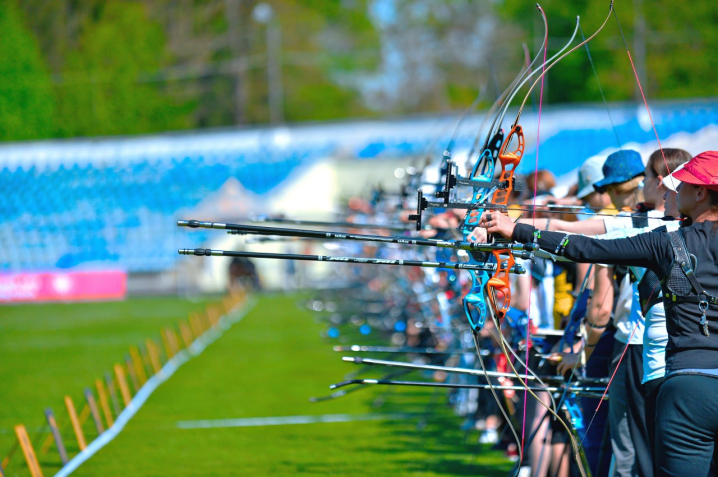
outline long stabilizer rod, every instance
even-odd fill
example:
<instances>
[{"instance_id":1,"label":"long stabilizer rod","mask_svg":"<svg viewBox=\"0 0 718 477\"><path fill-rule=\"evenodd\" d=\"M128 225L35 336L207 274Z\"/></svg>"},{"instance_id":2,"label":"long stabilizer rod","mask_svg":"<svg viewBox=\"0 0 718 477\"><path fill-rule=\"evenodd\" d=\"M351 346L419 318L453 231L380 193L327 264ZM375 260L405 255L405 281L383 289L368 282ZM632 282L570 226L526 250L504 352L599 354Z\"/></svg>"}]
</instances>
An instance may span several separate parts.
<instances>
[{"instance_id":1,"label":"long stabilizer rod","mask_svg":"<svg viewBox=\"0 0 718 477\"><path fill-rule=\"evenodd\" d=\"M459 389L463 388L472 389L484 389L489 388L489 384L471 384L449 383L426 382L414 381L399 381L375 379L353 379L330 385L330 389L337 389L344 386L357 384L364 385L388 385L409 386L443 388L452 388ZM567 390L578 395L583 395L587 397L600 397L600 393L605 389L598 387L586 387L572 386ZM529 387L527 388L537 392L541 391L552 392L563 391L562 387L548 386L550 387ZM494 385L492 389L501 390L513 390L520 391L526 389L524 386L512 386Z\"/></svg>"},{"instance_id":2,"label":"long stabilizer rod","mask_svg":"<svg viewBox=\"0 0 718 477\"><path fill-rule=\"evenodd\" d=\"M514 374L489 371L484 372L481 370L475 369L451 367L434 365L427 365L367 358L357 357L343 357L342 360L346 362L351 362L356 364L373 365L377 365L391 367L396 367L415 370L432 371L440 371L461 374L465 374L479 376L485 376L499 378L515 378ZM549 377L549 379L559 379L563 381L561 377ZM529 376L528 380L537 379L533 376Z\"/></svg>"},{"instance_id":3,"label":"long stabilizer rod","mask_svg":"<svg viewBox=\"0 0 718 477\"><path fill-rule=\"evenodd\" d=\"M516 378L515 374L489 371L484 372L483 370L435 365L410 363L359 357L343 357L342 361L366 365L377 365L391 367L397 367L406 369L430 371L442 371L452 373L501 378ZM609 378L583 378L580 383L595 385L607 384ZM539 379L560 385L564 384L565 380L563 376L558 375L556 376L543 376ZM539 377L529 375L527 380L538 380Z\"/></svg>"},{"instance_id":4,"label":"long stabilizer rod","mask_svg":"<svg viewBox=\"0 0 718 477\"><path fill-rule=\"evenodd\" d=\"M458 249L470 251L490 252L496 250L513 250L516 256L526 259L531 259L530 253L537 248L534 243L526 244L499 243L491 244L462 241L427 239L403 237L360 234L351 234L343 232L317 231L302 229L296 229L211 222L205 222L193 220L178 220L177 225L181 227L218 229L227 230L231 233L299 237L326 240L346 240L397 244L419 246L425 246Z\"/></svg>"},{"instance_id":5,"label":"long stabilizer rod","mask_svg":"<svg viewBox=\"0 0 718 477\"><path fill-rule=\"evenodd\" d=\"M402 231L409 231L414 229L411 227L407 224L403 227L395 225L385 224L371 224L347 222L316 221L310 220L298 220L279 217L274 217L258 216L250 219L251 222L264 223L280 223L305 226L330 227L342 227L360 229L385 230Z\"/></svg>"},{"instance_id":6,"label":"long stabilizer rod","mask_svg":"<svg viewBox=\"0 0 718 477\"><path fill-rule=\"evenodd\" d=\"M456 349L438 350L435 348L405 347L373 346L359 345L352 345L348 346L334 346L333 350L336 352L355 352L378 353L391 353L412 354L435 355L441 355L454 356L466 353L470 350L464 349ZM489 356L490 353L487 349L482 352L482 356ZM470 351L475 355L475 350L471 349Z\"/></svg>"},{"instance_id":7,"label":"long stabilizer rod","mask_svg":"<svg viewBox=\"0 0 718 477\"><path fill-rule=\"evenodd\" d=\"M439 268L461 270L486 271L493 272L496 268L495 264L476 265L467 263L388 259L353 257L338 257L318 255L308 255L230 251L206 249L179 249L178 254L183 255L208 256L243 257L248 258L278 259L308 261L331 262L401 266L412 266L430 268ZM509 269L511 273L520 274L527 273L523 267L516 265Z\"/></svg>"},{"instance_id":8,"label":"long stabilizer rod","mask_svg":"<svg viewBox=\"0 0 718 477\"><path fill-rule=\"evenodd\" d=\"M462 388L475 389L484 389L490 386L485 384L451 383L413 381L399 381L379 379L352 379L329 385L330 389L337 389L349 385L354 385L358 384L365 385L394 385L407 386L430 387L453 388L458 389ZM494 385L493 388L500 390L521 390L526 389L522 386L510 386ZM561 389L558 387L537 387L535 388L528 388L537 391L544 391L555 392Z\"/></svg>"}]
</instances>

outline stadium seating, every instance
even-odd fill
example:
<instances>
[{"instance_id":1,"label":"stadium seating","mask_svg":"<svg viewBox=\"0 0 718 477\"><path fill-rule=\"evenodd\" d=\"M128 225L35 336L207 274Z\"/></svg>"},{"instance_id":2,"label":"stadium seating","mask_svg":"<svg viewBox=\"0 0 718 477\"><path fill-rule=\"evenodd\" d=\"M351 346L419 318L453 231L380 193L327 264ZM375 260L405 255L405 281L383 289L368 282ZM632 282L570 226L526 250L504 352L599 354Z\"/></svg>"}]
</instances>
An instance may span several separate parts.
<instances>
[{"instance_id":1,"label":"stadium seating","mask_svg":"<svg viewBox=\"0 0 718 477\"><path fill-rule=\"evenodd\" d=\"M295 151L283 155L266 153L259 157L240 155L205 157L201 156L156 160L150 159L96 166L91 163L62 165L56 168L19 167L11 171L7 166L0 170L0 212L0 271L33 270L82 267L89 268L117 268L137 273L162 271L174 267L178 258L176 248L199 246L207 240L207 232L202 230L181 236L182 244L178 243L175 222L183 210L192 208L231 177L236 177L247 190L260 195L266 193L287 178L291 172L314 156L305 151Z\"/></svg>"}]
</instances>

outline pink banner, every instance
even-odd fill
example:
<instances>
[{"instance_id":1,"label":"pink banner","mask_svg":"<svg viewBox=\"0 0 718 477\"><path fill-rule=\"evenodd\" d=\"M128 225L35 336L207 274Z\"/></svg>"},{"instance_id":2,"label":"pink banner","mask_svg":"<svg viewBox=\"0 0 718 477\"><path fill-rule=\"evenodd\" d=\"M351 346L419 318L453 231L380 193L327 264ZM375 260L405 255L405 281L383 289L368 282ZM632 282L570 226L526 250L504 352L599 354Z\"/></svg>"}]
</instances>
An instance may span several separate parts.
<instances>
[{"instance_id":1,"label":"pink banner","mask_svg":"<svg viewBox=\"0 0 718 477\"><path fill-rule=\"evenodd\" d=\"M127 275L124 271L110 271L53 272L23 273L9 273L0 274L0 302L68 301L118 299L126 297L126 289Z\"/></svg>"}]
</instances>

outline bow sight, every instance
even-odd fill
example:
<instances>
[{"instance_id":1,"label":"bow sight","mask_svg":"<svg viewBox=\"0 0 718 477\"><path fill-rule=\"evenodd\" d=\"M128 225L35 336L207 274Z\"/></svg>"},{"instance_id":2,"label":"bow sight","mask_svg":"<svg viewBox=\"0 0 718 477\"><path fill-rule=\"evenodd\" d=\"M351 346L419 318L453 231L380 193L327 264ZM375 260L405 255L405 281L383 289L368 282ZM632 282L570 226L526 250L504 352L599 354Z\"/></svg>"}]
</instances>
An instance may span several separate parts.
<instances>
[{"instance_id":1,"label":"bow sight","mask_svg":"<svg viewBox=\"0 0 718 477\"><path fill-rule=\"evenodd\" d=\"M457 186L462 186L478 188L490 188L491 192L496 191L504 191L508 189L519 191L523 190L524 183L513 178L503 181L494 180L492 181L481 181L470 179L458 178L452 173L453 161L448 161L451 167L447 170L445 186L441 191L434 192L435 197L443 199L442 201L429 201L425 199L422 190L418 190L417 195L417 203L416 214L412 214L408 216L408 220L412 222L416 222L416 230L420 231L422 227L423 211L429 208L438 208L471 210L486 209L506 211L508 206L502 205L495 205L483 203L451 202L450 197L452 189Z\"/></svg>"}]
</instances>

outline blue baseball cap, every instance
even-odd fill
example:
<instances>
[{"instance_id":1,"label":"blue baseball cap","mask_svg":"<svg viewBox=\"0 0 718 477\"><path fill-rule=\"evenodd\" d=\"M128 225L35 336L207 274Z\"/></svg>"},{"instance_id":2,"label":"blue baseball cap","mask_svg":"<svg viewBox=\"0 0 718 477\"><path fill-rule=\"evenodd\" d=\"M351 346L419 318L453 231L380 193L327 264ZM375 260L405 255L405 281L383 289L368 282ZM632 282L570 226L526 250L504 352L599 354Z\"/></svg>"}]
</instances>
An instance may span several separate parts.
<instances>
[{"instance_id":1,"label":"blue baseball cap","mask_svg":"<svg viewBox=\"0 0 718 477\"><path fill-rule=\"evenodd\" d=\"M601 192L605 192L605 187L609 185L622 183L644 174L645 167L639 153L634 150L619 150L609 155L606 160L602 169L604 178L593 185L596 191Z\"/></svg>"}]
</instances>

